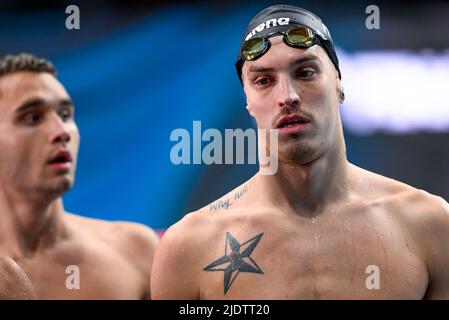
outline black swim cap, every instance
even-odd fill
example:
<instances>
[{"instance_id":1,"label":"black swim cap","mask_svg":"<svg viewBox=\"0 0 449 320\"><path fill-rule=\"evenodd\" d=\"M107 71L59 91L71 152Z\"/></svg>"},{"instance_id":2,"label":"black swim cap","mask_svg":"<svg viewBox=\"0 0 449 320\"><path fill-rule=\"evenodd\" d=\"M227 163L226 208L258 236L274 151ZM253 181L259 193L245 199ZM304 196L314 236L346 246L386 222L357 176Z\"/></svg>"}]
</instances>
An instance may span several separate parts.
<instances>
[{"instance_id":1,"label":"black swim cap","mask_svg":"<svg viewBox=\"0 0 449 320\"><path fill-rule=\"evenodd\" d=\"M319 17L307 10L298 7L286 5L273 5L259 12L250 22L247 27L240 45L238 58L236 64L236 69L241 82L242 82L241 73L244 61L242 54L242 50L245 42L255 36L259 36L263 37L278 32L283 32L287 31L294 26L298 25L307 27L312 30L318 40L318 44L325 50L336 69L341 80L341 74L338 60L330 33Z\"/></svg>"}]
</instances>

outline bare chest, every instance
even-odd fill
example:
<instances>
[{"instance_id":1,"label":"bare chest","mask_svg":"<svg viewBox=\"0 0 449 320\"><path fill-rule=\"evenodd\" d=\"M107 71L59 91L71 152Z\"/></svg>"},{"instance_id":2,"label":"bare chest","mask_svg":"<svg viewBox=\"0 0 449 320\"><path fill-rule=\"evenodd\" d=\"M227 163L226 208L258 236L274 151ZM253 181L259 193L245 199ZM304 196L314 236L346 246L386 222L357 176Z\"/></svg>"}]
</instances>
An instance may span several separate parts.
<instances>
[{"instance_id":1,"label":"bare chest","mask_svg":"<svg viewBox=\"0 0 449 320\"><path fill-rule=\"evenodd\" d=\"M322 223L311 220L309 224L286 222L259 223L249 226L230 226L221 245L213 246L216 255L211 254L202 274L201 291L202 298L211 299L356 299L418 299L424 296L427 286L427 271L425 265L414 250L414 246L408 241L400 227L382 219L369 219L359 217L336 223Z\"/></svg>"},{"instance_id":2,"label":"bare chest","mask_svg":"<svg viewBox=\"0 0 449 320\"><path fill-rule=\"evenodd\" d=\"M143 287L142 280L130 263L126 261L119 256L114 255L109 252L85 252L80 254L80 252L67 252L60 255L54 255L38 257L34 260L26 262L24 268L33 284L40 299L138 299L142 298L143 292Z\"/></svg>"}]
</instances>

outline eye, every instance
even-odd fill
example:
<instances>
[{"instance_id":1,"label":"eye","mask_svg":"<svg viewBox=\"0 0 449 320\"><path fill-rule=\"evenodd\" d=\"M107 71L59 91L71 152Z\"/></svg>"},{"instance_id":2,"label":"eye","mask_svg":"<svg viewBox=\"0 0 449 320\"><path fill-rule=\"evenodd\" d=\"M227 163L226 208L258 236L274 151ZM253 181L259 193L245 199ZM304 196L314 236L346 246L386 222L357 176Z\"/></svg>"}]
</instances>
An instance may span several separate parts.
<instances>
[{"instance_id":1,"label":"eye","mask_svg":"<svg viewBox=\"0 0 449 320\"><path fill-rule=\"evenodd\" d=\"M43 117L41 113L37 112L29 112L24 115L22 119L23 122L28 125L33 125L37 124L41 121Z\"/></svg>"},{"instance_id":2,"label":"eye","mask_svg":"<svg viewBox=\"0 0 449 320\"><path fill-rule=\"evenodd\" d=\"M267 77L259 77L255 79L254 83L258 86L266 86L271 82L269 78Z\"/></svg>"},{"instance_id":3,"label":"eye","mask_svg":"<svg viewBox=\"0 0 449 320\"><path fill-rule=\"evenodd\" d=\"M298 69L297 76L299 78L310 78L314 76L316 72L312 69L300 69L299 71Z\"/></svg>"},{"instance_id":4,"label":"eye","mask_svg":"<svg viewBox=\"0 0 449 320\"><path fill-rule=\"evenodd\" d=\"M72 117L72 110L69 108L64 108L66 109L61 109L58 113L61 118L64 122L70 120Z\"/></svg>"}]
</instances>

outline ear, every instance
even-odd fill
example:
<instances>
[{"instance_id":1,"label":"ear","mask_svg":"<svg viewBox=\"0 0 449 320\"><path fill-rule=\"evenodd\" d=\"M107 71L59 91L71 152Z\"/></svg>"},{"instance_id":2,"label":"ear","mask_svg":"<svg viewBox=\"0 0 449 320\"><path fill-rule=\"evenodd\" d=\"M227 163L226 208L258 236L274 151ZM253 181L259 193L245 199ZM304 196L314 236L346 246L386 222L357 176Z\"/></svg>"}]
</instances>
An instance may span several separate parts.
<instances>
[{"instance_id":1,"label":"ear","mask_svg":"<svg viewBox=\"0 0 449 320\"><path fill-rule=\"evenodd\" d=\"M246 107L247 110L250 115L254 118L254 114L253 110L249 104L247 104Z\"/></svg>"},{"instance_id":2,"label":"ear","mask_svg":"<svg viewBox=\"0 0 449 320\"><path fill-rule=\"evenodd\" d=\"M337 84L336 86L337 96L340 104L342 104L344 102L345 98L344 88L343 87L341 81L338 76L338 74L337 73L336 79Z\"/></svg>"}]
</instances>

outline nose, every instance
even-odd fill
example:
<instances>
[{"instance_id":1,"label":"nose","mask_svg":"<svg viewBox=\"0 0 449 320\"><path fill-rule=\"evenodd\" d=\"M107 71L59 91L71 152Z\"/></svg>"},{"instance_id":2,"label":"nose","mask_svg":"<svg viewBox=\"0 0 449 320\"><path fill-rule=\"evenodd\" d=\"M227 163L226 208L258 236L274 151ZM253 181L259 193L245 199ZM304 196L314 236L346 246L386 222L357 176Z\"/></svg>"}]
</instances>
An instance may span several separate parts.
<instances>
[{"instance_id":1,"label":"nose","mask_svg":"<svg viewBox=\"0 0 449 320\"><path fill-rule=\"evenodd\" d=\"M71 139L71 137L68 130L68 124L65 123L60 117L60 116L55 113L51 115L50 133L49 136L49 142L52 144L56 144L61 143L59 144L66 145Z\"/></svg>"},{"instance_id":2,"label":"nose","mask_svg":"<svg viewBox=\"0 0 449 320\"><path fill-rule=\"evenodd\" d=\"M278 106L282 109L286 108L290 108L292 109L297 108L300 102L300 98L296 88L295 87L290 78L287 77L283 79L280 79L279 84L279 91Z\"/></svg>"}]
</instances>

